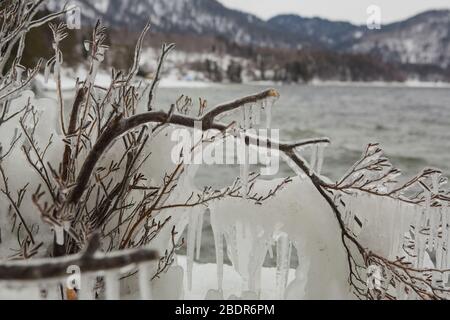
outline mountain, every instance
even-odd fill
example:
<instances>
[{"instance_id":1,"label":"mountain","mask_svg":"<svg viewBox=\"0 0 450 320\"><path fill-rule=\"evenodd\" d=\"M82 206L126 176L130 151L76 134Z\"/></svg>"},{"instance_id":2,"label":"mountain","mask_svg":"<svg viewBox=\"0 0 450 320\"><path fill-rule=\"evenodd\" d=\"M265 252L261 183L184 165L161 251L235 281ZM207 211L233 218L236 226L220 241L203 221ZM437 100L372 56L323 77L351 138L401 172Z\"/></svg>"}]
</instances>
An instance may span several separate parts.
<instances>
[{"instance_id":1,"label":"mountain","mask_svg":"<svg viewBox=\"0 0 450 320\"><path fill-rule=\"evenodd\" d=\"M290 33L295 41L300 42L306 41L317 47L321 47L329 49L339 49L350 43L353 43L362 37L368 28L354 25L348 22L332 21L320 18L307 18L296 15L278 15L267 21L267 23L280 30Z\"/></svg>"},{"instance_id":2,"label":"mountain","mask_svg":"<svg viewBox=\"0 0 450 320\"><path fill-rule=\"evenodd\" d=\"M295 65L305 72L314 69L312 77L322 74L352 74L351 78L365 79L363 74L359 75L361 70L373 70L369 78L373 79L377 74L394 73L387 79L410 78L433 81L446 81L450 79L450 10L435 10L426 12L400 22L383 25L380 30L370 30L365 26L355 25L348 22L332 21L320 18L308 18L295 15L279 15L265 21L251 14L227 8L215 0L75 0L71 2L81 6L82 24L91 25L99 19L112 30L126 30L137 33L150 20L153 31L164 39L170 39L199 52L225 44L224 54L241 55L257 64L259 68L285 68L281 73L288 73L290 66ZM54 11L62 8L65 2L58 0L48 0L48 8Z\"/></svg>"},{"instance_id":3,"label":"mountain","mask_svg":"<svg viewBox=\"0 0 450 320\"><path fill-rule=\"evenodd\" d=\"M404 21L383 26L380 30L365 33L359 40L352 44L348 51L375 55L380 57L385 61L395 62L402 64L435 65L444 68L450 67L450 10L436 10L422 13Z\"/></svg>"},{"instance_id":4,"label":"mountain","mask_svg":"<svg viewBox=\"0 0 450 320\"><path fill-rule=\"evenodd\" d=\"M150 19L154 31L173 34L210 36L219 37L236 44L276 48L298 48L311 47L357 54L361 53L379 56L385 61L404 64L423 64L434 65L445 68L450 66L450 10L438 10L425 12L407 20L382 26L381 30L370 31L364 26L359 26L346 22L332 21L319 18L307 18L296 15L280 15L266 21L247 13L227 8L215 0L77 0L72 2L82 7L82 21L92 24L100 17L107 26L139 30ZM65 2L58 0L50 0L48 5L51 10L61 9Z\"/></svg>"},{"instance_id":5,"label":"mountain","mask_svg":"<svg viewBox=\"0 0 450 320\"><path fill-rule=\"evenodd\" d=\"M221 3L215 0L144 0L140 1L132 0L77 0L71 2L81 7L82 19L83 23L94 23L99 17L106 26L139 30L150 20L154 31L176 34L189 34L220 37L241 45L254 45L262 47L291 46L290 35L253 15L224 7ZM52 11L63 8L64 2L59 0L50 0L47 7Z\"/></svg>"}]
</instances>

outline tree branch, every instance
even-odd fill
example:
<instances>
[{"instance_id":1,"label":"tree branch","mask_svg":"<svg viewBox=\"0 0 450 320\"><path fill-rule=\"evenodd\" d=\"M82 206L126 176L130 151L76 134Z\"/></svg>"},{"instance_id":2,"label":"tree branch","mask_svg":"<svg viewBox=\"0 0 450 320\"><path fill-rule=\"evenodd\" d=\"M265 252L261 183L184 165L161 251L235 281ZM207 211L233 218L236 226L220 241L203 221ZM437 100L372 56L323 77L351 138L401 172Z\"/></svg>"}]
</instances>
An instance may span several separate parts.
<instances>
[{"instance_id":1,"label":"tree branch","mask_svg":"<svg viewBox=\"0 0 450 320\"><path fill-rule=\"evenodd\" d=\"M56 278L66 276L68 268L73 265L78 266L83 273L95 272L107 270L120 269L127 266L151 261L155 261L159 259L158 253L151 249L146 248L125 250L115 253L102 254L98 252L100 245L100 234L95 234L89 243L84 252L79 254L65 257L41 260L29 260L17 262L8 262L0 265L0 280L13 281L29 281Z\"/></svg>"},{"instance_id":2,"label":"tree branch","mask_svg":"<svg viewBox=\"0 0 450 320\"><path fill-rule=\"evenodd\" d=\"M273 88L260 93L253 95L225 104L219 105L201 118L194 118L160 111L148 112L125 118L118 116L110 122L108 126L103 132L89 153L85 160L77 177L76 182L67 199L67 203L74 204L80 200L87 185L97 162L113 141L122 135L142 125L149 123L163 123L183 126L193 128L197 122L201 122L203 131L214 129L221 131L227 130L229 126L220 123L214 122L215 118L222 113L231 111L249 103L252 103L272 97L277 97L278 94Z\"/></svg>"}]
</instances>

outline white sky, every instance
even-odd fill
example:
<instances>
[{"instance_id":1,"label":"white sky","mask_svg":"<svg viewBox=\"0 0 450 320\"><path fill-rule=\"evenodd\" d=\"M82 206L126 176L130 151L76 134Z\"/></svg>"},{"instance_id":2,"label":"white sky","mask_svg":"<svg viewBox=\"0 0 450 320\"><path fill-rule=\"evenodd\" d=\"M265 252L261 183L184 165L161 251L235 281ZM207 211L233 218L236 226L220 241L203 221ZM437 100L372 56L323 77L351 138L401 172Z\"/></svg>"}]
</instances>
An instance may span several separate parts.
<instances>
[{"instance_id":1,"label":"white sky","mask_svg":"<svg viewBox=\"0 0 450 320\"><path fill-rule=\"evenodd\" d=\"M366 12L367 8L371 5L378 5L381 9L382 24L405 19L421 12L431 9L450 9L450 0L218 0L226 6L252 13L264 19L267 19L275 15L283 13L294 13L308 17L317 16L333 20L342 20L360 24L365 24L368 16Z\"/></svg>"}]
</instances>

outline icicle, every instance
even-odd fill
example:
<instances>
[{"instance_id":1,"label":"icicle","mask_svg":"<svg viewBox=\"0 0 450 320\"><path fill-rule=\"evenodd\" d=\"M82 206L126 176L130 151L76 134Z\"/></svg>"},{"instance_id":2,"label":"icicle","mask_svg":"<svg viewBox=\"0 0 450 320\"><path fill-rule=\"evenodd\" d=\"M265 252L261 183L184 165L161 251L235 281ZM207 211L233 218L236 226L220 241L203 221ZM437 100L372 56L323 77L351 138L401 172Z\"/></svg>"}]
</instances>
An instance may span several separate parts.
<instances>
[{"instance_id":1,"label":"icicle","mask_svg":"<svg viewBox=\"0 0 450 320\"><path fill-rule=\"evenodd\" d=\"M252 261L258 251L264 251L264 255L266 253L265 246L261 247L259 243L255 244L254 240L255 232L249 225L237 220L234 226L235 233L233 231L235 242L232 243L233 250L235 249L236 254L233 258L233 265L240 275L242 280L242 290L244 291L249 290L251 283L253 272L251 267L253 263L259 264L256 262L259 258L256 256L255 260ZM227 241L227 247L229 244Z\"/></svg>"},{"instance_id":2,"label":"icicle","mask_svg":"<svg viewBox=\"0 0 450 320\"><path fill-rule=\"evenodd\" d=\"M317 175L321 175L322 168L324 159L324 152L325 146L323 145L319 145L318 148L317 162L317 166L316 171Z\"/></svg>"},{"instance_id":3,"label":"icicle","mask_svg":"<svg viewBox=\"0 0 450 320\"><path fill-rule=\"evenodd\" d=\"M447 216L446 212L444 208L441 208L441 219L440 223L441 229L441 236L437 238L436 257L436 268L438 268L443 269L444 267L445 251L447 232L446 228L447 222Z\"/></svg>"},{"instance_id":4,"label":"icicle","mask_svg":"<svg viewBox=\"0 0 450 320\"><path fill-rule=\"evenodd\" d=\"M186 267L187 273L187 278L188 290L192 290L192 275L194 259L196 240L195 242L195 237L197 233L197 227L198 219L195 213L191 212L189 215L189 221L187 233L187 269Z\"/></svg>"},{"instance_id":5,"label":"icicle","mask_svg":"<svg viewBox=\"0 0 450 320\"><path fill-rule=\"evenodd\" d=\"M254 105L253 115L254 117L254 123L256 126L260 124L261 122L261 105Z\"/></svg>"},{"instance_id":6,"label":"icicle","mask_svg":"<svg viewBox=\"0 0 450 320\"><path fill-rule=\"evenodd\" d=\"M449 269L450 267L450 213L447 207L445 211L447 226L445 227L446 233L445 242L445 246L446 250L445 251L445 255L443 261L443 268L445 269ZM446 274L449 276L450 276L450 272Z\"/></svg>"},{"instance_id":7,"label":"icicle","mask_svg":"<svg viewBox=\"0 0 450 320\"><path fill-rule=\"evenodd\" d=\"M50 76L52 65L52 64L47 63L44 70L44 82L47 83L48 83L49 78Z\"/></svg>"},{"instance_id":8,"label":"icicle","mask_svg":"<svg viewBox=\"0 0 450 320\"><path fill-rule=\"evenodd\" d=\"M431 209L430 211L431 205L431 193L428 189L424 189L425 197L425 218L424 225L426 226L428 222L430 219Z\"/></svg>"},{"instance_id":9,"label":"icicle","mask_svg":"<svg viewBox=\"0 0 450 320\"><path fill-rule=\"evenodd\" d=\"M239 260L238 249L237 235L236 228L235 226L231 228L228 228L223 234L227 248L227 254L236 270L239 270Z\"/></svg>"},{"instance_id":10,"label":"icicle","mask_svg":"<svg viewBox=\"0 0 450 320\"><path fill-rule=\"evenodd\" d=\"M200 258L201 246L202 240L203 222L204 218L204 214L202 212L198 217L197 233L196 238L196 259L199 260Z\"/></svg>"},{"instance_id":11,"label":"icicle","mask_svg":"<svg viewBox=\"0 0 450 320\"><path fill-rule=\"evenodd\" d=\"M120 284L119 273L116 271L106 271L104 276L105 286L106 286L105 295L106 300L119 300L120 298Z\"/></svg>"},{"instance_id":12,"label":"icicle","mask_svg":"<svg viewBox=\"0 0 450 320\"><path fill-rule=\"evenodd\" d=\"M219 231L219 235L215 236L216 253L217 273L218 289L222 291L223 285L223 236L222 232Z\"/></svg>"},{"instance_id":13,"label":"icicle","mask_svg":"<svg viewBox=\"0 0 450 320\"><path fill-rule=\"evenodd\" d=\"M245 130L245 129L249 128L247 126L247 117L246 106L244 106L240 108L241 117L240 120L240 128Z\"/></svg>"},{"instance_id":14,"label":"icicle","mask_svg":"<svg viewBox=\"0 0 450 320\"><path fill-rule=\"evenodd\" d=\"M252 246L250 252L250 257L248 263L248 271L249 275L248 284L248 290L253 292L258 293L260 289L261 275L261 271L265 258L267 255L267 248L266 243L261 237L257 236L252 238ZM253 234L255 232L249 231Z\"/></svg>"},{"instance_id":15,"label":"icicle","mask_svg":"<svg viewBox=\"0 0 450 320\"><path fill-rule=\"evenodd\" d=\"M261 266L262 267L258 268L255 276L256 280L255 286L255 290L258 294L258 298L256 299L260 299L261 291L262 272L263 267Z\"/></svg>"},{"instance_id":16,"label":"icicle","mask_svg":"<svg viewBox=\"0 0 450 320\"><path fill-rule=\"evenodd\" d=\"M317 160L318 150L318 146L316 145L314 145L310 148L312 149L311 151L310 168L313 171L315 171Z\"/></svg>"},{"instance_id":17,"label":"icicle","mask_svg":"<svg viewBox=\"0 0 450 320\"><path fill-rule=\"evenodd\" d=\"M243 192L246 194L243 196L247 197L248 190L249 172L249 146L247 145L245 139L246 141L245 135L243 135L242 138L243 147L244 155L243 153L244 160L243 158L244 162L240 167L240 176L243 188Z\"/></svg>"},{"instance_id":18,"label":"icicle","mask_svg":"<svg viewBox=\"0 0 450 320\"><path fill-rule=\"evenodd\" d=\"M16 81L19 85L20 83L21 85L23 76L24 70L25 69L21 66L16 66L15 70L16 72Z\"/></svg>"},{"instance_id":19,"label":"icicle","mask_svg":"<svg viewBox=\"0 0 450 320\"><path fill-rule=\"evenodd\" d=\"M241 127L243 131L240 136L240 141L241 145L240 152L241 155L240 160L241 165L240 166L240 179L243 186L243 189L245 193L245 196L247 196L248 186L249 162L249 146L247 146L246 141L248 139L246 135L247 131L251 126L250 117L250 110L247 111L248 107L246 106L241 108L242 119L241 117ZM243 164L242 162L243 159Z\"/></svg>"},{"instance_id":20,"label":"icicle","mask_svg":"<svg viewBox=\"0 0 450 320\"><path fill-rule=\"evenodd\" d=\"M61 246L64 245L64 228L61 226L55 226L54 228L56 240L56 243Z\"/></svg>"},{"instance_id":21,"label":"icicle","mask_svg":"<svg viewBox=\"0 0 450 320\"><path fill-rule=\"evenodd\" d=\"M253 128L255 124L254 122L253 105L250 105L246 108L248 108L247 113L248 111L248 127L249 129Z\"/></svg>"},{"instance_id":22,"label":"icicle","mask_svg":"<svg viewBox=\"0 0 450 320\"><path fill-rule=\"evenodd\" d=\"M287 284L288 274L290 265L289 256L289 240L287 234L281 234L277 241L277 256L276 277L277 291L279 299L284 299L284 295Z\"/></svg>"},{"instance_id":23,"label":"icicle","mask_svg":"<svg viewBox=\"0 0 450 320\"><path fill-rule=\"evenodd\" d=\"M85 41L84 43L84 47L87 52L91 51L90 50L90 42L89 41Z\"/></svg>"},{"instance_id":24,"label":"icicle","mask_svg":"<svg viewBox=\"0 0 450 320\"><path fill-rule=\"evenodd\" d=\"M430 219L430 235L429 239L428 248L431 251L436 248L438 240L438 228L440 224L440 216L441 214L439 208L437 209L429 209L431 210Z\"/></svg>"},{"instance_id":25,"label":"icicle","mask_svg":"<svg viewBox=\"0 0 450 320\"><path fill-rule=\"evenodd\" d=\"M417 254L417 268L423 268L425 255L426 240L424 236L420 234L419 234L417 240L416 238Z\"/></svg>"},{"instance_id":26,"label":"icicle","mask_svg":"<svg viewBox=\"0 0 450 320\"><path fill-rule=\"evenodd\" d=\"M290 267L292 255L292 250L293 246L291 241L289 241L288 253L287 264L287 269L286 280L286 284L285 288L287 286L287 282L289 278Z\"/></svg>"},{"instance_id":27,"label":"icicle","mask_svg":"<svg viewBox=\"0 0 450 320\"><path fill-rule=\"evenodd\" d=\"M399 250L402 244L402 240L404 236L406 229L404 226L404 211L400 202L397 202L397 208L396 206L399 218L395 215L391 214L394 218L394 225L393 229L390 233L392 234L393 243L392 244L390 255L391 260L397 259L396 258L399 253Z\"/></svg>"},{"instance_id":28,"label":"icicle","mask_svg":"<svg viewBox=\"0 0 450 320\"><path fill-rule=\"evenodd\" d=\"M146 263L141 263L143 264L140 264L138 269L139 283L139 288L140 292L141 300L152 300L152 294L150 278L150 272L149 268L150 264Z\"/></svg>"},{"instance_id":29,"label":"icicle","mask_svg":"<svg viewBox=\"0 0 450 320\"><path fill-rule=\"evenodd\" d=\"M414 245L416 258L415 261L415 267L417 268L419 265L419 255L422 254L421 251L421 241L422 219L423 213L421 209L423 209L420 207L415 207L414 211L415 211L414 233Z\"/></svg>"},{"instance_id":30,"label":"icicle","mask_svg":"<svg viewBox=\"0 0 450 320\"><path fill-rule=\"evenodd\" d=\"M265 110L266 108L266 128L270 130L272 127L272 108L275 102L274 98L269 101L266 101Z\"/></svg>"},{"instance_id":31,"label":"icicle","mask_svg":"<svg viewBox=\"0 0 450 320\"><path fill-rule=\"evenodd\" d=\"M220 291L222 291L223 285L223 248L223 234L222 227L217 221L216 213L212 209L210 212L211 225L213 229L216 258L217 275L218 289Z\"/></svg>"},{"instance_id":32,"label":"icicle","mask_svg":"<svg viewBox=\"0 0 450 320\"><path fill-rule=\"evenodd\" d=\"M273 259L274 257L273 248L273 244L269 242L268 241L267 245L270 259Z\"/></svg>"}]
</instances>

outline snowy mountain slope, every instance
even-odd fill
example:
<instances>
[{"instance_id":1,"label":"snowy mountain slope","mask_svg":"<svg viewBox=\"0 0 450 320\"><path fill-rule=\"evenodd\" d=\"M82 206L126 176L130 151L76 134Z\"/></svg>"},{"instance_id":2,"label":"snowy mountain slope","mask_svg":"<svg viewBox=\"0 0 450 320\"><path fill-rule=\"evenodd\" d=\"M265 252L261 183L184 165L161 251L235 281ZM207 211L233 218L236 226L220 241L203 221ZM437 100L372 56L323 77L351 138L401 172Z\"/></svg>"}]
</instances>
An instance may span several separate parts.
<instances>
[{"instance_id":1,"label":"snowy mountain slope","mask_svg":"<svg viewBox=\"0 0 450 320\"><path fill-rule=\"evenodd\" d=\"M363 26L357 26L344 22L335 22L317 18L305 18L294 15L283 15L272 18L269 22L281 28L292 31L299 37L308 37L316 39L315 44L324 46L329 49L353 53L371 54L380 57L385 61L404 64L427 64L439 66L443 68L450 66L450 10L434 10L422 13L407 20L382 26L381 30L370 30Z\"/></svg>"},{"instance_id":2,"label":"snowy mountain slope","mask_svg":"<svg viewBox=\"0 0 450 320\"><path fill-rule=\"evenodd\" d=\"M367 29L363 27L354 25L348 22L332 21L320 18L307 18L296 15L279 15L268 20L267 22L275 27L290 33L294 36L296 40L300 42L305 41L312 43L316 46L332 49L337 49L348 43L351 43L359 39Z\"/></svg>"},{"instance_id":3,"label":"snowy mountain slope","mask_svg":"<svg viewBox=\"0 0 450 320\"><path fill-rule=\"evenodd\" d=\"M83 21L92 23L99 18L107 25L117 27L126 27L132 29L141 29L150 18L154 31L183 34L208 35L223 37L232 42L245 45L254 45L268 47L279 45L289 46L292 42L290 36L285 34L279 29L274 27L253 15L226 8L216 0L144 0L140 1L128 0L104 0L100 1L86 0L77 0L73 2L81 6ZM59 9L63 6L63 2L56 0L49 0L49 6L51 10Z\"/></svg>"},{"instance_id":4,"label":"snowy mountain slope","mask_svg":"<svg viewBox=\"0 0 450 320\"><path fill-rule=\"evenodd\" d=\"M370 31L364 26L358 26L347 22L331 21L319 18L307 18L295 15L279 15L267 21L262 20L253 15L239 11L229 9L215 0L76 0L72 1L82 7L83 23L94 23L99 17L108 26L121 28L125 27L137 31L150 19L154 31L187 35L213 36L241 45L253 45L261 47L284 48L300 48L311 47L341 52L370 54L381 57L384 61L405 64L427 64L445 68L450 65L450 10L437 10L425 12L404 21L383 26L381 30ZM49 9L54 10L62 7L64 2L57 0L49 0Z\"/></svg>"},{"instance_id":5,"label":"snowy mountain slope","mask_svg":"<svg viewBox=\"0 0 450 320\"><path fill-rule=\"evenodd\" d=\"M450 66L450 10L441 10L439 11L430 11L420 14L405 21L385 26L381 30L368 33L351 46L350 51L354 52L374 54L381 57L386 61L396 62L406 64L432 64L445 68Z\"/></svg>"}]
</instances>

